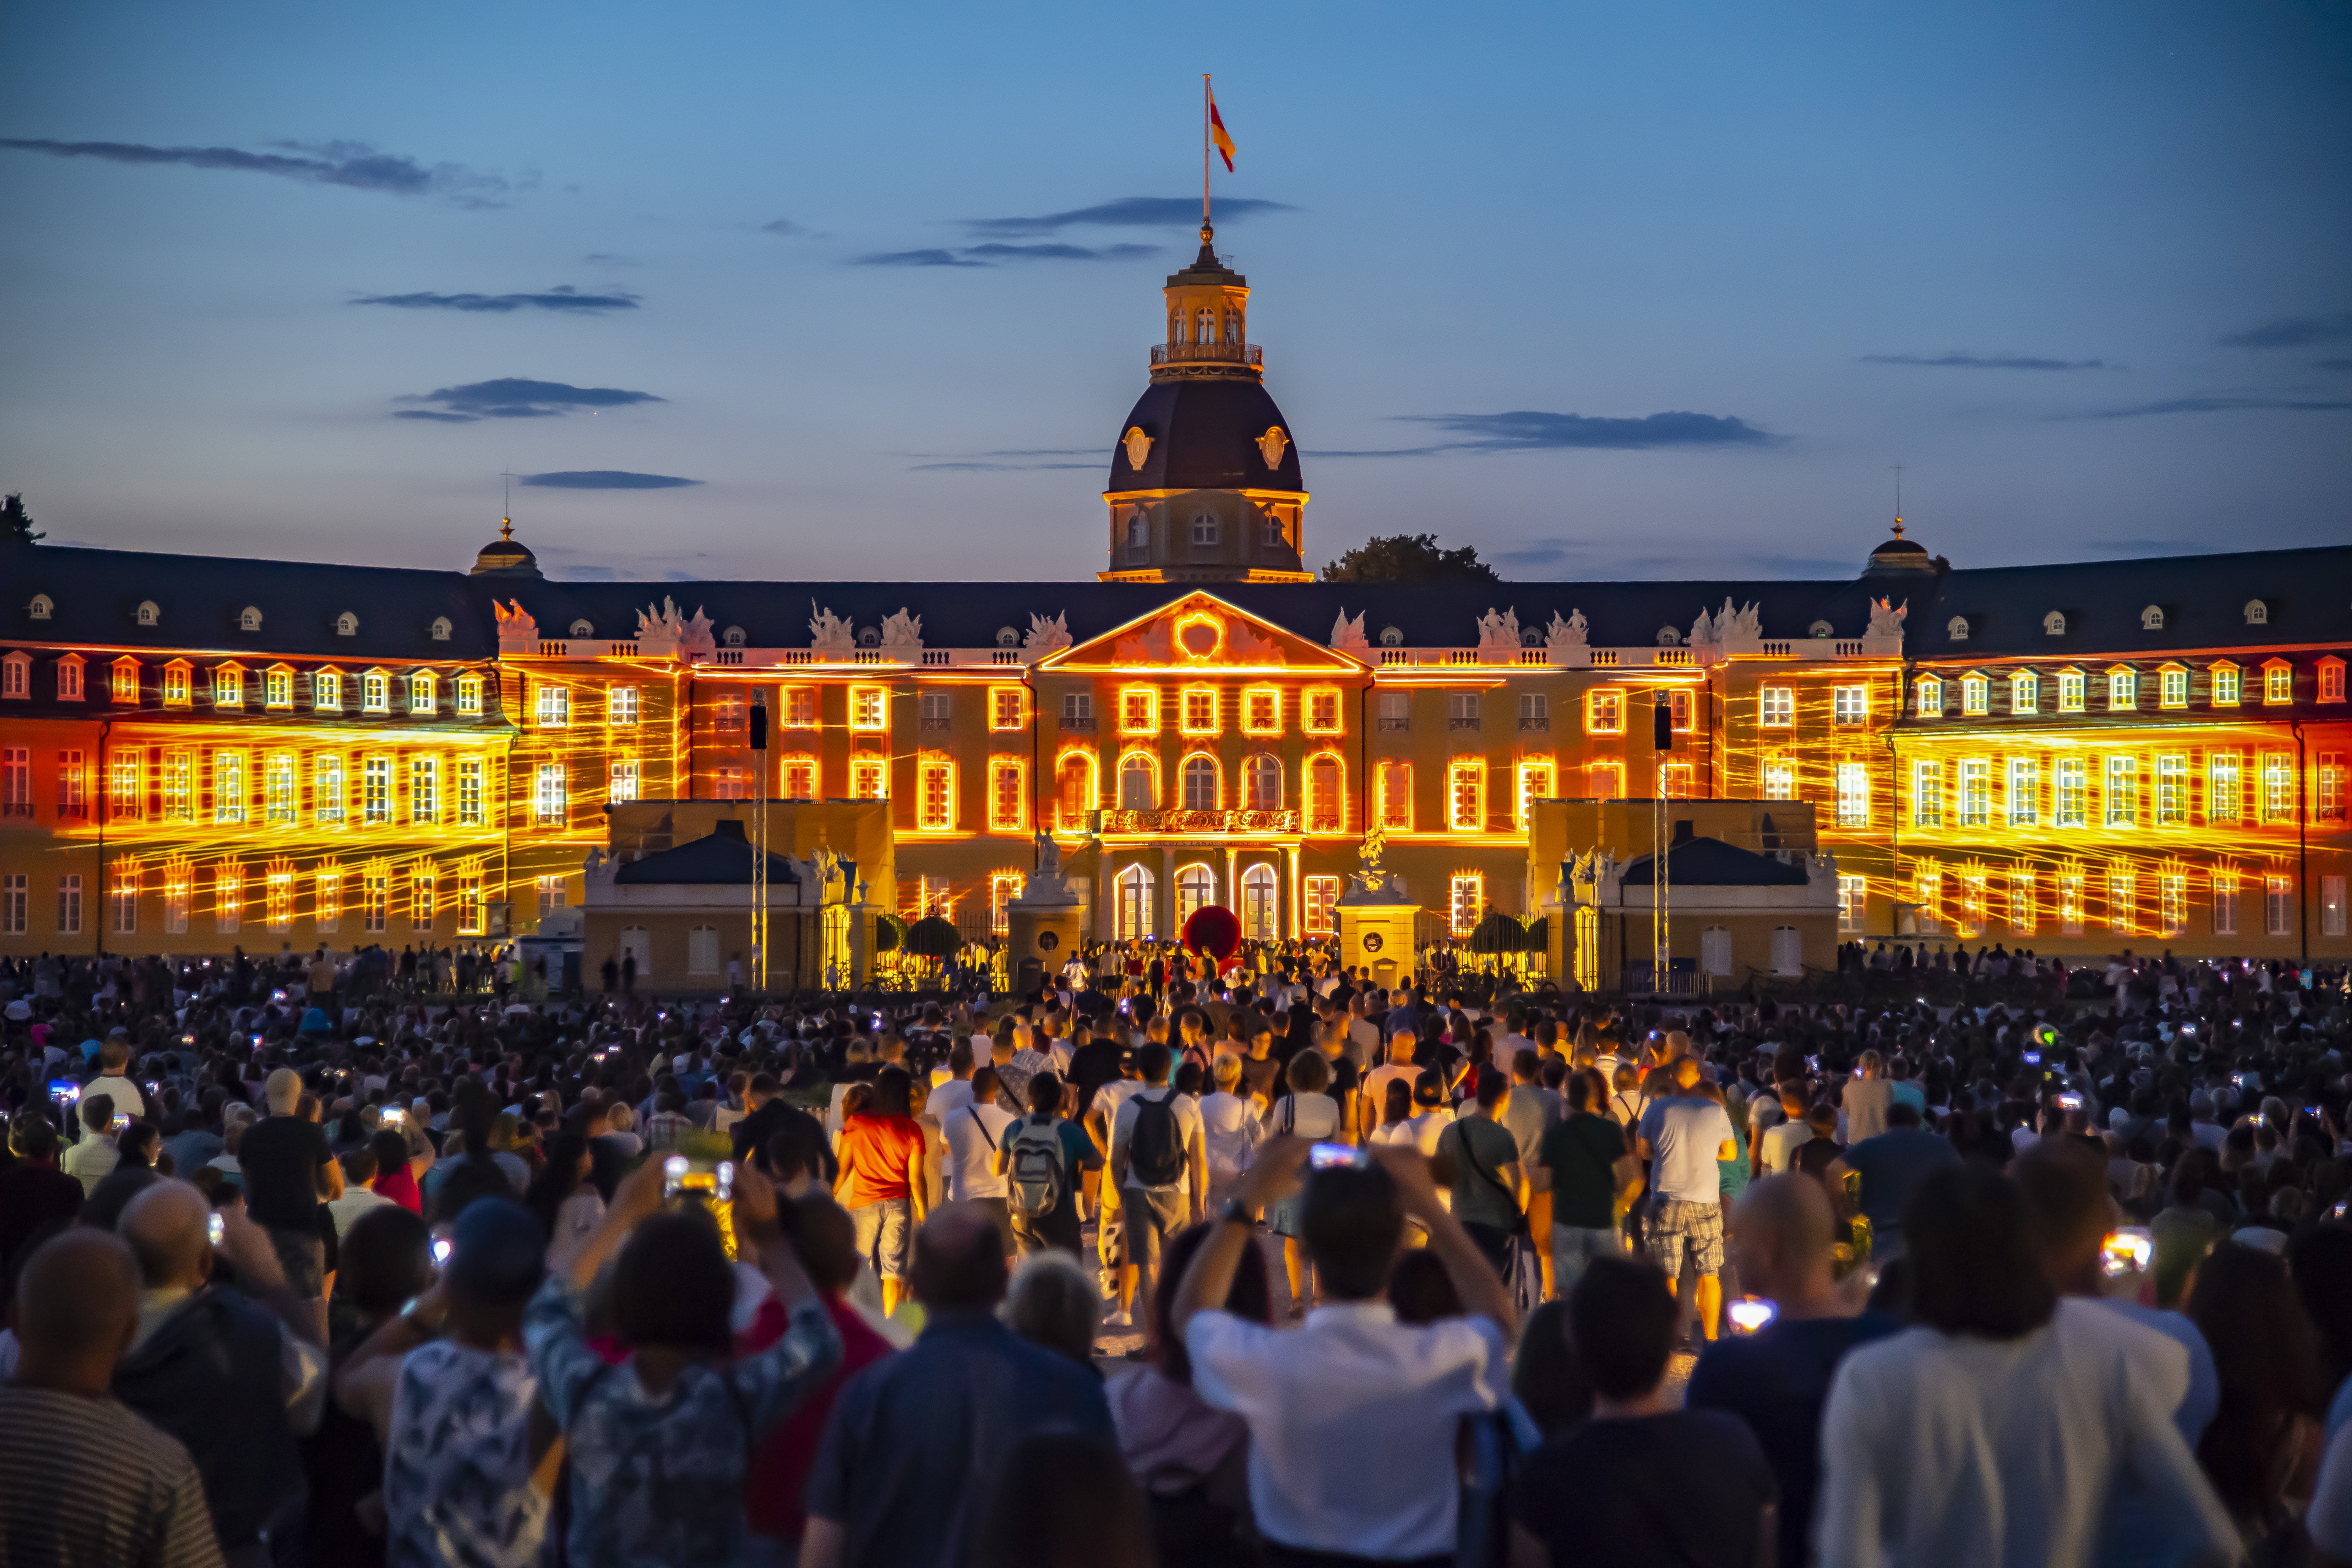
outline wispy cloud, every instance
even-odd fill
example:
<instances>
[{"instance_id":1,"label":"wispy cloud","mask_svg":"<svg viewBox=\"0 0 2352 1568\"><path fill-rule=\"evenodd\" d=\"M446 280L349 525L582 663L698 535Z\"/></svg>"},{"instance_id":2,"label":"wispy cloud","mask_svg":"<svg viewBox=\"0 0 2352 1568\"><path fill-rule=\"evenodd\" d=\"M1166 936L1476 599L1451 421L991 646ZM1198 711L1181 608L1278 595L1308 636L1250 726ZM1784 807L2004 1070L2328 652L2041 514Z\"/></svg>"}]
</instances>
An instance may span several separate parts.
<instances>
[{"instance_id":1,"label":"wispy cloud","mask_svg":"<svg viewBox=\"0 0 2352 1568\"><path fill-rule=\"evenodd\" d=\"M2352 341L2352 310L2331 314L2282 318L2218 338L2221 346L2258 349L2291 348Z\"/></svg>"},{"instance_id":2,"label":"wispy cloud","mask_svg":"<svg viewBox=\"0 0 2352 1568\"><path fill-rule=\"evenodd\" d=\"M963 472L1003 472L1044 469L1091 469L1105 467L1108 460L1108 451L1099 454L1093 448L1069 448L996 449L971 453L900 453L895 455L928 459L909 465L908 471ZM1070 458L1087 459L1083 461L1044 460Z\"/></svg>"},{"instance_id":3,"label":"wispy cloud","mask_svg":"<svg viewBox=\"0 0 2352 1568\"><path fill-rule=\"evenodd\" d=\"M508 313L526 310L576 313L591 313L637 308L642 297L625 292L587 294L569 286L557 286L543 293L480 294L421 292L394 295L357 296L350 303L414 310L445 310L464 312Z\"/></svg>"},{"instance_id":4,"label":"wispy cloud","mask_svg":"<svg viewBox=\"0 0 2352 1568\"><path fill-rule=\"evenodd\" d=\"M1714 571L1778 578L1851 577L1855 565L1851 560L1822 558L1765 550L1746 550L1734 545L1707 545L1692 552L1609 549L1581 539L1553 538L1530 540L1493 553L1490 558L1500 567L1549 568L1555 581L1571 570L1580 577L1601 574L1669 579L1688 577L1694 556L1704 559Z\"/></svg>"},{"instance_id":5,"label":"wispy cloud","mask_svg":"<svg viewBox=\"0 0 2352 1568\"><path fill-rule=\"evenodd\" d=\"M761 226L761 232L784 237L793 237L805 236L809 232L806 228L792 220L780 217Z\"/></svg>"},{"instance_id":6,"label":"wispy cloud","mask_svg":"<svg viewBox=\"0 0 2352 1568\"><path fill-rule=\"evenodd\" d=\"M1990 369L2043 372L2119 369L2100 359L2073 360L2021 355L1990 355L1954 352L1937 355L1897 354L1866 354L1859 357L1861 363L1938 368Z\"/></svg>"},{"instance_id":7,"label":"wispy cloud","mask_svg":"<svg viewBox=\"0 0 2352 1568\"><path fill-rule=\"evenodd\" d=\"M909 465L909 471L967 472L1001 472L1052 469L1073 470L1093 469L1105 466L1099 461L1079 462L1007 462L975 460L946 460Z\"/></svg>"},{"instance_id":8,"label":"wispy cloud","mask_svg":"<svg viewBox=\"0 0 2352 1568\"><path fill-rule=\"evenodd\" d=\"M2333 358L2314 362L2314 367L2320 370L2333 372L2340 372L2352 371L2352 358Z\"/></svg>"},{"instance_id":9,"label":"wispy cloud","mask_svg":"<svg viewBox=\"0 0 2352 1568\"><path fill-rule=\"evenodd\" d=\"M601 409L666 401L649 393L614 388L586 388L558 383L516 378L504 378L437 389L430 394L405 395L396 401L439 406L403 410L395 417L465 423L478 419L561 416L577 408Z\"/></svg>"},{"instance_id":10,"label":"wispy cloud","mask_svg":"<svg viewBox=\"0 0 2352 1568\"><path fill-rule=\"evenodd\" d=\"M661 489L698 486L705 482L695 479L620 470L587 470L583 471L558 471L523 476L520 482L527 487L571 489Z\"/></svg>"},{"instance_id":11,"label":"wispy cloud","mask_svg":"<svg viewBox=\"0 0 2352 1568\"><path fill-rule=\"evenodd\" d=\"M315 145L295 142L269 143L287 151L260 153L226 147L161 146L111 142L68 142L42 139L0 138L0 147L68 158L87 158L128 164L168 165L262 174L298 181L408 196L436 195L463 207L493 207L508 205L517 188L511 182L450 163L427 165L405 155L381 153L362 142L336 142Z\"/></svg>"},{"instance_id":12,"label":"wispy cloud","mask_svg":"<svg viewBox=\"0 0 2352 1568\"><path fill-rule=\"evenodd\" d=\"M856 258L852 265L924 268L941 267L982 268L1006 263L1047 260L1100 261L1127 259L1156 254L1160 247L1144 244L1125 244L1091 247L1059 242L1027 243L991 242L951 249L938 247L870 254Z\"/></svg>"},{"instance_id":13,"label":"wispy cloud","mask_svg":"<svg viewBox=\"0 0 2352 1568\"><path fill-rule=\"evenodd\" d=\"M1042 216L990 217L963 220L974 234L1001 237L1050 234L1067 227L1092 226L1158 227L1193 225L1199 216L1199 204L1192 197L1130 196ZM1260 213L1296 211L1290 204L1257 198L1227 198L1215 204L1214 217L1228 220Z\"/></svg>"},{"instance_id":14,"label":"wispy cloud","mask_svg":"<svg viewBox=\"0 0 2352 1568\"><path fill-rule=\"evenodd\" d=\"M2197 395L2123 407L2050 416L2057 420L2107 420L2183 414L2208 414L2260 411L2327 412L2352 410L2352 398L2304 398L2253 395Z\"/></svg>"},{"instance_id":15,"label":"wispy cloud","mask_svg":"<svg viewBox=\"0 0 2352 1568\"><path fill-rule=\"evenodd\" d=\"M1601 417L1538 411L1512 411L1495 414L1395 416L1403 422L1428 425L1461 438L1412 447L1359 450L1313 450L1306 455L1316 458L1402 457L1460 451L1481 452L1560 449L1643 450L1658 448L1777 445L1785 439L1736 418L1675 410L1638 418Z\"/></svg>"},{"instance_id":16,"label":"wispy cloud","mask_svg":"<svg viewBox=\"0 0 2352 1568\"><path fill-rule=\"evenodd\" d=\"M958 267L982 268L992 264L983 261L961 259L950 250L938 247L893 252L872 253L855 258L852 265L877 267L930 268L948 268Z\"/></svg>"},{"instance_id":17,"label":"wispy cloud","mask_svg":"<svg viewBox=\"0 0 2352 1568\"><path fill-rule=\"evenodd\" d=\"M595 265L631 267L642 265L636 258L617 253L587 253L581 258L583 264Z\"/></svg>"}]
</instances>

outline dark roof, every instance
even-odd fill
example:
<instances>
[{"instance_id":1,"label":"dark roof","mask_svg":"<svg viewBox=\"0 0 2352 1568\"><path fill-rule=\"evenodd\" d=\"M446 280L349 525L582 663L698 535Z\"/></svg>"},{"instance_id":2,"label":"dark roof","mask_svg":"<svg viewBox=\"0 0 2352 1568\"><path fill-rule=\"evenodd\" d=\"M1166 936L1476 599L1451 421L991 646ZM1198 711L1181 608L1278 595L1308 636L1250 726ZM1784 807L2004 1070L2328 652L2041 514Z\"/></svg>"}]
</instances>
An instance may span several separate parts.
<instances>
[{"instance_id":1,"label":"dark roof","mask_svg":"<svg viewBox=\"0 0 2352 1568\"><path fill-rule=\"evenodd\" d=\"M1926 607L1915 598L1906 625L1906 652L1914 658L1965 660L1972 656L2107 657L2247 645L2308 644L2352 639L2352 545L2032 566L1955 570L1944 575ZM2152 604L2164 612L2161 630L2143 630L2142 612ZM2064 634L2045 634L2043 621L2053 609L2065 615ZM2244 607L2259 598L2267 611L2264 624L2248 625ZM1957 615L1969 622L1964 642L1952 639L1948 623Z\"/></svg>"},{"instance_id":2,"label":"dark roof","mask_svg":"<svg viewBox=\"0 0 2352 1568\"><path fill-rule=\"evenodd\" d=\"M1304 491L1296 438L1278 407L1255 375L1159 381L1150 385L1117 431L1121 441L1129 427L1139 427L1153 439L1140 469L1129 465L1125 445L1115 443L1107 490L1240 489ZM1269 427L1281 427L1286 438L1280 463L1269 469L1257 443Z\"/></svg>"},{"instance_id":3,"label":"dark roof","mask_svg":"<svg viewBox=\"0 0 2352 1568\"><path fill-rule=\"evenodd\" d=\"M710 835L667 850L653 853L622 866L614 878L617 884L637 885L658 884L748 885L752 879L755 855L740 821L722 818ZM770 881L785 884L798 881L790 858L772 852L768 858Z\"/></svg>"},{"instance_id":4,"label":"dark roof","mask_svg":"<svg viewBox=\"0 0 2352 1568\"><path fill-rule=\"evenodd\" d=\"M1696 837L1670 845L1667 855L1667 871L1670 886L1763 886L1804 885L1809 879L1799 867L1711 837ZM1653 879L1652 857L1646 855L1626 864L1621 874L1621 884L1643 885Z\"/></svg>"}]
</instances>

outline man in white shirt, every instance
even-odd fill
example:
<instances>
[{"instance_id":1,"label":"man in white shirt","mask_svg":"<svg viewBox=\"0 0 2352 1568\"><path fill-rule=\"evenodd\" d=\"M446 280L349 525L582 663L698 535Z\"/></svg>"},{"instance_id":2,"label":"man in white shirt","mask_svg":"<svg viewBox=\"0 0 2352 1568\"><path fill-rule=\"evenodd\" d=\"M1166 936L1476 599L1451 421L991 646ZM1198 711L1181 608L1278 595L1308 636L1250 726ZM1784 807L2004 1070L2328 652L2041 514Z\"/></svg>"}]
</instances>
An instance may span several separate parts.
<instances>
[{"instance_id":1,"label":"man in white shirt","mask_svg":"<svg viewBox=\"0 0 2352 1568\"><path fill-rule=\"evenodd\" d=\"M140 1119L145 1115L143 1098L138 1086L128 1075L130 1050L127 1037L118 1032L108 1038L100 1050L100 1074L84 1088L84 1096L103 1092L112 1100L115 1110L127 1119Z\"/></svg>"},{"instance_id":2,"label":"man in white shirt","mask_svg":"<svg viewBox=\"0 0 2352 1568\"><path fill-rule=\"evenodd\" d=\"M1635 1152L1651 1165L1652 1205L1648 1217L1650 1252L1672 1281L1677 1279L1686 1255L1696 1275L1696 1312L1702 1334L1706 1341L1717 1339L1724 1253L1720 1161L1737 1158L1736 1132L1721 1103L1696 1095L1701 1068L1696 1058L1684 1057L1674 1067L1675 1095L1653 1101L1636 1124Z\"/></svg>"},{"instance_id":3,"label":"man in white shirt","mask_svg":"<svg viewBox=\"0 0 2352 1568\"><path fill-rule=\"evenodd\" d=\"M1423 1159L1412 1150L1386 1145L1363 1163L1310 1173L1300 1221L1326 1303L1310 1310L1298 1330L1270 1330L1222 1310L1244 1252L1255 1244L1251 1215L1294 1188L1311 1145L1284 1138L1265 1146L1235 1203L1190 1265L1173 1300L1168 1330L1182 1337L1192 1363L1194 1389L1208 1405L1240 1415L1251 1428L1247 1475L1255 1527L1277 1552L1386 1562L1452 1561L1460 1531L1455 1447L1462 1416L1495 1410L1507 1392L1510 1298L1471 1239L1438 1201ZM1402 1325L1381 1295L1407 1218L1424 1227L1468 1314L1421 1326Z\"/></svg>"},{"instance_id":4,"label":"man in white shirt","mask_svg":"<svg viewBox=\"0 0 2352 1568\"><path fill-rule=\"evenodd\" d=\"M1265 1131L1254 1100L1243 1092L1244 1058L1237 1055L1217 1057L1214 1066L1215 1090L1201 1099L1198 1108L1202 1121L1208 1168L1208 1212L1214 1213L1229 1201L1246 1173Z\"/></svg>"},{"instance_id":5,"label":"man in white shirt","mask_svg":"<svg viewBox=\"0 0 2352 1568\"><path fill-rule=\"evenodd\" d=\"M989 1214L1003 1234L1008 1254L1013 1250L1007 1177L996 1173L995 1163L1005 1130L1016 1118L998 1103L998 1080L993 1068L982 1066L971 1073L965 1102L948 1110L940 1121L946 1156L943 1166L947 1201L973 1204Z\"/></svg>"},{"instance_id":6,"label":"man in white shirt","mask_svg":"<svg viewBox=\"0 0 2352 1568\"><path fill-rule=\"evenodd\" d=\"M1113 1125L1108 1166L1125 1218L1125 1256L1120 1273L1120 1311L1135 1300L1150 1300L1165 1240L1202 1216L1208 1185L1205 1134L1198 1101L1177 1092L1170 1080L1175 1056L1165 1044L1154 1042L1137 1054L1142 1080L1118 1108Z\"/></svg>"},{"instance_id":7,"label":"man in white shirt","mask_svg":"<svg viewBox=\"0 0 2352 1568\"><path fill-rule=\"evenodd\" d=\"M379 1173L378 1163L373 1150L364 1145L340 1157L344 1173L344 1191L327 1204L339 1239L347 1235L352 1224L362 1215L377 1207L393 1205L395 1201L373 1191L369 1184Z\"/></svg>"}]
</instances>

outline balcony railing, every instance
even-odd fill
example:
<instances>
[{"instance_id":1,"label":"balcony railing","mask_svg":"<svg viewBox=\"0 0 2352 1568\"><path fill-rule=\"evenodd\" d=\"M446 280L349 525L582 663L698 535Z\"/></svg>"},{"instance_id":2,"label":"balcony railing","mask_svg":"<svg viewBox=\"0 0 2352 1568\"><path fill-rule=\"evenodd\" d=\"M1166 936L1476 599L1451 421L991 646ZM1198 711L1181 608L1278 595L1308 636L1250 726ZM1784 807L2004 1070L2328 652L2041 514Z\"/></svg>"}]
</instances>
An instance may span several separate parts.
<instances>
[{"instance_id":1,"label":"balcony railing","mask_svg":"<svg viewBox=\"0 0 2352 1568\"><path fill-rule=\"evenodd\" d=\"M1453 731L1478 731L1481 726L1481 719L1476 716L1454 716L1449 721L1449 729Z\"/></svg>"},{"instance_id":2,"label":"balcony railing","mask_svg":"<svg viewBox=\"0 0 2352 1568\"><path fill-rule=\"evenodd\" d=\"M1548 716L1523 716L1518 719L1518 729L1522 731L1548 732L1549 729L1549 720Z\"/></svg>"},{"instance_id":3,"label":"balcony railing","mask_svg":"<svg viewBox=\"0 0 2352 1568\"><path fill-rule=\"evenodd\" d=\"M1105 832L1126 834L1259 833L1286 834L1297 832L1299 815L1296 810L1212 810L1155 809L1151 810L1112 810L1103 813Z\"/></svg>"},{"instance_id":4,"label":"balcony railing","mask_svg":"<svg viewBox=\"0 0 2352 1568\"><path fill-rule=\"evenodd\" d=\"M1162 343L1151 345L1149 363L1154 366L1184 363L1223 363L1262 366L1262 348L1257 344L1216 342L1209 343Z\"/></svg>"},{"instance_id":5,"label":"balcony railing","mask_svg":"<svg viewBox=\"0 0 2352 1568\"><path fill-rule=\"evenodd\" d=\"M1097 728L1096 717L1091 714L1075 714L1064 713L1060 719L1060 728L1066 731L1093 732Z\"/></svg>"}]
</instances>

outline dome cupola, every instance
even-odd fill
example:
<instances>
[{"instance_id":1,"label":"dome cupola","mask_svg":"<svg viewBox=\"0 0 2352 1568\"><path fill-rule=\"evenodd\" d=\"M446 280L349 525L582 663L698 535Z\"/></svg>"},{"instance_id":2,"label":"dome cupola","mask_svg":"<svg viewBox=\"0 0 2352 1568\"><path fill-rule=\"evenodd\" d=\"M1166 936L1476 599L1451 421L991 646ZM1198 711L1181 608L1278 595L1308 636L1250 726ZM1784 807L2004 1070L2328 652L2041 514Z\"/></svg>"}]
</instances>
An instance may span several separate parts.
<instances>
[{"instance_id":1,"label":"dome cupola","mask_svg":"<svg viewBox=\"0 0 2352 1568\"><path fill-rule=\"evenodd\" d=\"M513 538L513 528L510 518L501 518L501 538L481 547L469 575L540 579L543 576L531 552Z\"/></svg>"},{"instance_id":2,"label":"dome cupola","mask_svg":"<svg viewBox=\"0 0 2352 1568\"><path fill-rule=\"evenodd\" d=\"M1899 576L1916 574L1933 574L1937 569L1934 560L1925 547L1904 537L1904 524L1898 516L1894 521L1892 536L1871 552L1863 574L1866 577Z\"/></svg>"}]
</instances>

